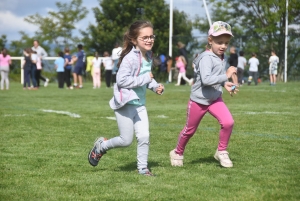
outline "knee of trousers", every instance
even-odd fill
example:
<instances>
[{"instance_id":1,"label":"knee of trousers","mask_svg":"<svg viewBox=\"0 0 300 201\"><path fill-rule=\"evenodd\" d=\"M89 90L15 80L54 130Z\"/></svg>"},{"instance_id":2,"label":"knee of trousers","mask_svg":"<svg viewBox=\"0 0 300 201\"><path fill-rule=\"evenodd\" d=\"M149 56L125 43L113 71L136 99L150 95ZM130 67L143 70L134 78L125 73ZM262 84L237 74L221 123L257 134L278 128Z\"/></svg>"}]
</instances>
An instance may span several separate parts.
<instances>
[{"instance_id":1,"label":"knee of trousers","mask_svg":"<svg viewBox=\"0 0 300 201\"><path fill-rule=\"evenodd\" d=\"M149 140L150 136L148 132L147 134L141 135L143 136L138 136L137 138L137 142L140 144L144 144L144 143L148 144L149 142Z\"/></svg>"},{"instance_id":2,"label":"knee of trousers","mask_svg":"<svg viewBox=\"0 0 300 201\"><path fill-rule=\"evenodd\" d=\"M234 125L234 120L232 119L227 119L221 123L222 127L225 128L232 128Z\"/></svg>"},{"instance_id":3,"label":"knee of trousers","mask_svg":"<svg viewBox=\"0 0 300 201\"><path fill-rule=\"evenodd\" d=\"M131 145L133 141L133 139L126 139L122 138L122 140L120 142L121 146L126 147Z\"/></svg>"}]
</instances>

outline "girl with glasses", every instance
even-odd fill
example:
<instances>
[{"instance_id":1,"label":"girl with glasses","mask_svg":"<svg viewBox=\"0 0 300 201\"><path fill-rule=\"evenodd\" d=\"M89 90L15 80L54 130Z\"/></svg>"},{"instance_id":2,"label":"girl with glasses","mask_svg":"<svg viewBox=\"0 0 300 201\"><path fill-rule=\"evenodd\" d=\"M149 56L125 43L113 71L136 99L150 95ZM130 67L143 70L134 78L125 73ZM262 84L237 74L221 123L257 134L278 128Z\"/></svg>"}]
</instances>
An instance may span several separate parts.
<instances>
[{"instance_id":1,"label":"girl with glasses","mask_svg":"<svg viewBox=\"0 0 300 201\"><path fill-rule=\"evenodd\" d=\"M152 63L152 55L151 50L154 43L153 27L151 23L147 21L136 21L131 25L129 29L124 35L123 43L124 45L120 56L118 65L119 69L117 75L117 82L114 86L114 95L110 102L110 107L114 110L120 134L119 136L112 138L108 140L102 137L97 138L88 156L89 162L92 166L96 166L101 158L108 150L119 147L125 147L131 145L135 133L137 141L137 168L140 175L153 176L148 167L149 139L149 123L147 111L145 106L146 100L146 89L149 89L160 95L163 93L164 87L163 85L158 83L153 79L153 75L151 71Z\"/></svg>"}]
</instances>

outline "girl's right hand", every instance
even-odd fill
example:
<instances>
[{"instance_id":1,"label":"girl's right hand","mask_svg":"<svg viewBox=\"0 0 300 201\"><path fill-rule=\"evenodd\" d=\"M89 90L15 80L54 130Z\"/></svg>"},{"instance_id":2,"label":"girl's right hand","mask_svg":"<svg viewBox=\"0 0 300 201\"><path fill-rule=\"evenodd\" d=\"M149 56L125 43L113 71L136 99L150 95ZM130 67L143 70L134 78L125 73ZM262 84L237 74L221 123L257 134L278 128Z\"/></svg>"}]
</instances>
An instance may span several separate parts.
<instances>
[{"instance_id":1,"label":"girl's right hand","mask_svg":"<svg viewBox=\"0 0 300 201\"><path fill-rule=\"evenodd\" d=\"M231 66L227 69L226 74L227 78L231 78L233 74L236 74L237 72L237 71L236 67L232 66Z\"/></svg>"},{"instance_id":2,"label":"girl's right hand","mask_svg":"<svg viewBox=\"0 0 300 201\"><path fill-rule=\"evenodd\" d=\"M224 88L230 93L231 97L233 93L235 94L240 90L237 89L237 85L233 84L235 83L229 82L225 82L224 84ZM233 91L232 87L235 86L234 90Z\"/></svg>"}]
</instances>

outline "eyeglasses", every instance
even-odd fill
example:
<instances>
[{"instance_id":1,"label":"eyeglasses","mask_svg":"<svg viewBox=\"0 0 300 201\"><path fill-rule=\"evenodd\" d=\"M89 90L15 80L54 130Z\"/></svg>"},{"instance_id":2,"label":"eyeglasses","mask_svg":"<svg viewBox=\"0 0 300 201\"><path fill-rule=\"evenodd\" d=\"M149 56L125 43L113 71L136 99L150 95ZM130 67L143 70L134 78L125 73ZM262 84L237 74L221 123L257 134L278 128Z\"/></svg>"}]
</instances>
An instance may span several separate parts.
<instances>
[{"instance_id":1,"label":"eyeglasses","mask_svg":"<svg viewBox=\"0 0 300 201\"><path fill-rule=\"evenodd\" d=\"M145 36L139 37L142 41L146 42L150 39L152 41L154 41L156 36L155 35L151 35L149 36Z\"/></svg>"}]
</instances>

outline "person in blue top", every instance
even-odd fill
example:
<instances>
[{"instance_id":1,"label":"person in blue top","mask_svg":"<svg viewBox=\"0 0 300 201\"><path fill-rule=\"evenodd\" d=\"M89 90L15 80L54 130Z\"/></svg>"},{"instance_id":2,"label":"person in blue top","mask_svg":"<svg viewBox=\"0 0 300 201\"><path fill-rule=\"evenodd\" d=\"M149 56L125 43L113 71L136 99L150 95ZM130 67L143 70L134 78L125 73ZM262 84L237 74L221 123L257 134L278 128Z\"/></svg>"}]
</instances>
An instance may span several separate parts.
<instances>
[{"instance_id":1,"label":"person in blue top","mask_svg":"<svg viewBox=\"0 0 300 201\"><path fill-rule=\"evenodd\" d=\"M76 47L78 48L77 56L73 58L73 62L76 62L73 73L74 85L74 87L82 88L83 87L82 82L82 73L84 69L85 65L85 58L86 56L83 50L83 48L82 44L80 44ZM79 81L79 87L77 82L77 81Z\"/></svg>"},{"instance_id":2,"label":"person in blue top","mask_svg":"<svg viewBox=\"0 0 300 201\"><path fill-rule=\"evenodd\" d=\"M66 47L64 51L65 55L64 53L65 65L64 78L67 85L67 89L73 89L73 87L71 85L71 73L73 61L71 55L70 56L70 51L68 47Z\"/></svg>"},{"instance_id":3,"label":"person in blue top","mask_svg":"<svg viewBox=\"0 0 300 201\"><path fill-rule=\"evenodd\" d=\"M63 52L58 52L58 54L59 58L55 60L55 68L57 73L58 85L59 88L63 88L64 84L64 71L65 61L64 57Z\"/></svg>"},{"instance_id":4,"label":"person in blue top","mask_svg":"<svg viewBox=\"0 0 300 201\"><path fill-rule=\"evenodd\" d=\"M124 47L121 53L118 65L119 69L117 75L117 82L114 86L114 97L109 101L110 107L114 110L116 117L120 134L121 135L108 140L102 137L97 138L88 156L89 163L93 166L97 166L100 159L108 150L119 147L124 147L128 146L132 143L135 131L137 142L137 167L139 174L150 176L154 176L148 168L149 136L149 124L147 111L145 106L146 100L146 89L150 89L160 95L163 93L164 87L163 85L158 83L153 79L152 68L152 54L150 51L153 46L155 38L153 34L153 27L151 23L147 21L136 21L131 25L129 29L124 35Z\"/></svg>"}]
</instances>

